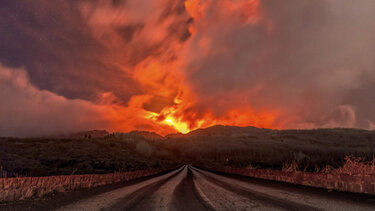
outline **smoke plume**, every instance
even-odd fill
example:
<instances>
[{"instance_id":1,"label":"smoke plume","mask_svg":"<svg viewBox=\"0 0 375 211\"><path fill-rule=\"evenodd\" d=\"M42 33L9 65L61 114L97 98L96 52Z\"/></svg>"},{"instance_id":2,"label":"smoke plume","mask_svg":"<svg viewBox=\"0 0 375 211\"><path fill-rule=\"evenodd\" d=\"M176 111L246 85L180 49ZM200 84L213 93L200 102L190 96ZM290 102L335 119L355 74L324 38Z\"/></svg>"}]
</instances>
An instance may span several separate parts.
<instances>
[{"instance_id":1,"label":"smoke plume","mask_svg":"<svg viewBox=\"0 0 375 211\"><path fill-rule=\"evenodd\" d=\"M71 0L55 2L43 0L5 0L0 8L0 60L1 64L0 96L3 101L0 105L0 136L31 136L64 133L95 128L113 131L147 130L165 134L178 131L185 133L198 128L217 124L277 128L352 127L374 129L375 112L372 108L375 103L373 91L375 87L375 21L375 2L371 0L352 1L330 0L286 0L282 1L264 0L185 0L150 0L144 1L126 0L77 0Z\"/></svg>"}]
</instances>

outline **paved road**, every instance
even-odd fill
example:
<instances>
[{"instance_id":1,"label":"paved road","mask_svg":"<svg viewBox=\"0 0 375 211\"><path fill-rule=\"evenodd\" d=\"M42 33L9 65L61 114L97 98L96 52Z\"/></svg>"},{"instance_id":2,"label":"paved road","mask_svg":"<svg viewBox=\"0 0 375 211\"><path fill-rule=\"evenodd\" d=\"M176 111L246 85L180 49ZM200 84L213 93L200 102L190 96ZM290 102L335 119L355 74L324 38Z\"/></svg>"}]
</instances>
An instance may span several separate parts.
<instances>
[{"instance_id":1,"label":"paved road","mask_svg":"<svg viewBox=\"0 0 375 211\"><path fill-rule=\"evenodd\" d=\"M54 204L53 199L44 203L59 210L190 210L279 210L375 210L375 197L347 193L331 192L322 189L310 188L275 182L266 181L236 176L231 176L218 174L206 171L189 166L184 166L169 173L128 184L125 186L99 192L68 203L58 203ZM12 206L13 209L25 209L29 206L23 205L21 206ZM32 206L28 208L42 210L47 208ZM4 206L3 209L11 207ZM80 195L85 195L84 192Z\"/></svg>"}]
</instances>

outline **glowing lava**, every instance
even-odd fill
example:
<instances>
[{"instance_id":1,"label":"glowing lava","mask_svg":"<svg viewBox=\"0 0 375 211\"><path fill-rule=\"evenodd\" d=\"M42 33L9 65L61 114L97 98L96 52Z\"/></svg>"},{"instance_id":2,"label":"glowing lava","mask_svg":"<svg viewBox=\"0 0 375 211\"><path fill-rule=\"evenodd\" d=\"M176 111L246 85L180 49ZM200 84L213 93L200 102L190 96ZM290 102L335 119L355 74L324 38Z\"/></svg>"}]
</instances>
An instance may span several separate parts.
<instances>
[{"instance_id":1,"label":"glowing lava","mask_svg":"<svg viewBox=\"0 0 375 211\"><path fill-rule=\"evenodd\" d=\"M134 97L131 105L142 112L139 112L139 116L148 122L136 123L139 125L151 125L148 129L163 135L177 131L184 134L196 129L204 127L208 127L219 124L224 125L268 127L274 127L275 117L279 111L253 109L249 103L239 103L233 102L232 108L220 109L213 109L220 104L204 105L205 99L199 99L198 95L193 92L199 92L186 83L184 71L185 57L178 54L178 59L170 59L164 58L147 60L138 65L134 73L134 78L143 86L143 90L145 94ZM256 24L260 19L260 5L258 0L239 0L233 1L225 0L221 1L203 0L186 0L185 5L186 13L195 20L189 26L189 31L191 35L190 39L198 39L203 50L210 47L211 43L208 37L199 36L199 30L215 23L214 19L205 16L210 13L206 11L209 8L214 7L222 17L229 18L240 22L244 25L251 24ZM176 52L183 51L184 45L188 45L189 41L183 44L179 43L171 43L169 50ZM232 93L235 95L242 95L239 93ZM226 99L226 95L221 98Z\"/></svg>"}]
</instances>

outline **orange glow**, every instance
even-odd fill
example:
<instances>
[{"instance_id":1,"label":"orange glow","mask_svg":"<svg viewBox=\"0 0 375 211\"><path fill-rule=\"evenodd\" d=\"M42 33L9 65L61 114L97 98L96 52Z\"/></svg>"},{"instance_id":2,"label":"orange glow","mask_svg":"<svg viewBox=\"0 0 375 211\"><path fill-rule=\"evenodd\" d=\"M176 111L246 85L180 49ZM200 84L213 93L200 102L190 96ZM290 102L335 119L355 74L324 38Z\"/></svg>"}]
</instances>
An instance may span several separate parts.
<instances>
[{"instance_id":1,"label":"orange glow","mask_svg":"<svg viewBox=\"0 0 375 211\"><path fill-rule=\"evenodd\" d=\"M187 12L194 20L195 21L199 20L203 16L204 10L206 6L205 3L203 6L202 3L199 1L201 0L186 0L185 3L185 7ZM193 25L190 25L188 29L191 34L195 34L196 30Z\"/></svg>"},{"instance_id":2,"label":"orange glow","mask_svg":"<svg viewBox=\"0 0 375 211\"><path fill-rule=\"evenodd\" d=\"M177 63L168 63L164 65L154 61L142 63L136 71L135 77L144 87L148 94L133 97L129 104L130 108L137 108L143 111L138 113L145 119L150 121L154 124L155 132L164 135L169 133L178 132L185 134L193 130L204 127L208 127L219 124L224 125L247 126L268 127L266 128L275 127L274 122L275 116L279 113L276 111L259 111L255 112L250 106L241 106L235 105L226 112L220 115L215 115L213 111L209 109L202 112L196 106L197 101L199 101L192 91L188 84L184 83L184 77ZM148 111L143 108L152 98L161 96L168 99L173 99L171 102L166 104L159 112Z\"/></svg>"},{"instance_id":3,"label":"orange glow","mask_svg":"<svg viewBox=\"0 0 375 211\"><path fill-rule=\"evenodd\" d=\"M215 125L254 126L259 127L276 128L275 118L280 112L276 110L264 110L254 109L249 105L233 102L233 106L218 114L211 108L216 105L210 105L203 108L198 105L201 101L194 92L192 87L185 81L185 77L181 67L183 66L184 58L178 58L177 61L149 59L136 66L134 73L134 79L141 84L144 94L137 95L132 97L127 106L118 113L114 112L112 118L118 119L116 126L117 130L124 130L143 129L156 132L163 135L178 132L186 134L195 129L209 127ZM256 24L260 19L260 5L258 0L217 1L209 0L186 0L185 3L186 12L195 20L189 27L189 31L194 37L199 27L204 27L212 21L216 21L205 17L207 8L212 5L219 10L220 17L227 17L245 24ZM208 37L200 37L199 42L202 49L209 49L211 41ZM176 43L171 43L171 48L175 51L181 50L180 44Z\"/></svg>"},{"instance_id":4,"label":"orange glow","mask_svg":"<svg viewBox=\"0 0 375 211\"><path fill-rule=\"evenodd\" d=\"M219 1L207 0L185 0L185 7L188 14L196 21L198 21L203 18L207 11L206 11L209 5L215 5L215 9L220 10L221 16L225 18L234 17L239 17L244 24L253 24L257 23L260 19L261 15L261 10L259 0L223 0ZM197 30L191 25L189 29L192 34ZM212 21L216 21L215 19Z\"/></svg>"},{"instance_id":5,"label":"orange glow","mask_svg":"<svg viewBox=\"0 0 375 211\"><path fill-rule=\"evenodd\" d=\"M246 24L254 24L258 22L260 18L260 5L259 0L247 0L245 1L223 1L224 8L226 8L227 12L230 13L236 14L240 14L242 21Z\"/></svg>"},{"instance_id":6,"label":"orange glow","mask_svg":"<svg viewBox=\"0 0 375 211\"><path fill-rule=\"evenodd\" d=\"M135 78L141 83L148 94L135 96L131 99L127 109L131 108L131 112L150 122L148 124L154 124L153 129L149 129L163 135L174 132L187 133L198 128L207 127L219 124L224 125L246 126L269 127L275 127L274 122L275 116L279 113L276 111L255 111L249 106L241 106L235 105L226 112L220 115L215 115L213 111L209 109L202 111L196 108L196 104L199 99L192 93L192 89L185 83L183 74L178 70L179 66L175 63L168 63L165 65L152 61L141 64L135 72ZM170 103L166 103L160 111L151 111L144 108L147 103L156 97L163 97L167 99L173 99Z\"/></svg>"},{"instance_id":7,"label":"orange glow","mask_svg":"<svg viewBox=\"0 0 375 211\"><path fill-rule=\"evenodd\" d=\"M202 5L199 0L189 0L185 1L185 7L187 11L193 19L197 20L201 18L204 7Z\"/></svg>"}]
</instances>

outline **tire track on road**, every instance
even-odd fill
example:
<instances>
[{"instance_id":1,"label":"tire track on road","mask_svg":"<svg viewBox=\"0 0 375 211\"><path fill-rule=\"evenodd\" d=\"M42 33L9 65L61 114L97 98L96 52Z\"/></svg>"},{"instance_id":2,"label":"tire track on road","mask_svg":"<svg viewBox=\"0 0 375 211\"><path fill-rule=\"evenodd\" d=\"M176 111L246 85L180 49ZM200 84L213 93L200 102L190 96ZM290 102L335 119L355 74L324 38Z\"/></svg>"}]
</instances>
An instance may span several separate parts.
<instances>
[{"instance_id":1,"label":"tire track on road","mask_svg":"<svg viewBox=\"0 0 375 211\"><path fill-rule=\"evenodd\" d=\"M216 210L244 210L242 211L249 210L285 210L272 205L266 205L257 200L248 198L226 189L211 182L207 181L207 178L193 170L194 180L194 184L201 194L206 202L206 203L211 205Z\"/></svg>"},{"instance_id":2,"label":"tire track on road","mask_svg":"<svg viewBox=\"0 0 375 211\"><path fill-rule=\"evenodd\" d=\"M233 192L250 199L259 201L264 204L269 204L274 206L280 208L287 210L300 210L310 211L322 210L317 208L307 205L294 202L288 201L282 198L280 198L256 191L243 188L233 185L213 177L206 174L201 170L194 168L192 168L194 172L196 172L206 178L207 178L207 181Z\"/></svg>"},{"instance_id":3,"label":"tire track on road","mask_svg":"<svg viewBox=\"0 0 375 211\"><path fill-rule=\"evenodd\" d=\"M115 205L125 197L132 194L138 190L150 185L163 181L167 181L167 178L170 178L176 175L186 167L181 167L178 169L173 171L151 179L127 187L121 188L92 197L85 200L79 201L73 204L70 204L66 206L62 207L56 210L91 210L89 211L98 210L105 210L110 208Z\"/></svg>"},{"instance_id":4,"label":"tire track on road","mask_svg":"<svg viewBox=\"0 0 375 211\"><path fill-rule=\"evenodd\" d=\"M197 190L195 188L193 180L194 179L190 167L186 167L188 168L187 177L181 181L181 182L176 188L173 195L174 195L172 203L172 206L171 210L190 211L192 210L197 211L201 211L214 210L214 209L204 202Z\"/></svg>"},{"instance_id":5,"label":"tire track on road","mask_svg":"<svg viewBox=\"0 0 375 211\"><path fill-rule=\"evenodd\" d=\"M146 202L144 201L147 199L162 186L182 172L186 167L184 167L177 172L168 177L157 182L146 186L139 189L118 201L115 205L105 210L121 211L122 210L137 210L137 206L142 204Z\"/></svg>"},{"instance_id":6,"label":"tire track on road","mask_svg":"<svg viewBox=\"0 0 375 211\"><path fill-rule=\"evenodd\" d=\"M335 210L339 211L350 210L361 210L365 211L370 210L375 210L375 200L374 196L340 192L327 192L327 190L297 185L272 181L256 179L248 177L239 176L206 170L197 168L192 168L206 175L210 175L216 179L233 185L240 188L262 193L275 198L294 203L306 205L321 210Z\"/></svg>"}]
</instances>

